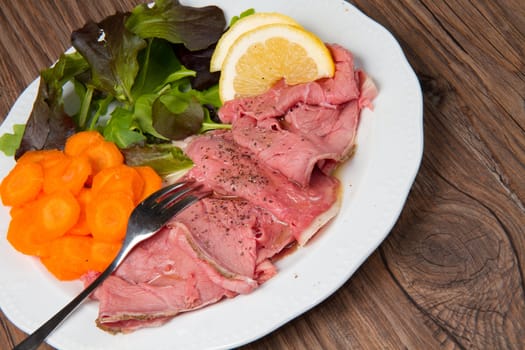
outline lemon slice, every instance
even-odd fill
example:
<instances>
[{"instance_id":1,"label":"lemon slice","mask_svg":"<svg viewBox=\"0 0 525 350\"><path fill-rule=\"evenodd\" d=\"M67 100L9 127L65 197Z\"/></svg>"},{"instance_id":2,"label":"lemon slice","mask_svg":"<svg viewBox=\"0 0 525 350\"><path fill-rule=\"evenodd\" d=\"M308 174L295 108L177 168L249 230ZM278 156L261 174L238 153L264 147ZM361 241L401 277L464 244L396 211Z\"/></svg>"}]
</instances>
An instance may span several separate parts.
<instances>
[{"instance_id":1,"label":"lemon slice","mask_svg":"<svg viewBox=\"0 0 525 350\"><path fill-rule=\"evenodd\" d=\"M220 71L225 58L229 49L239 36L249 31L261 26L274 23L282 23L292 25L301 26L293 19L283 14L271 12L259 12L240 19L230 28L223 34L217 44L211 59L210 66L210 72Z\"/></svg>"},{"instance_id":2,"label":"lemon slice","mask_svg":"<svg viewBox=\"0 0 525 350\"><path fill-rule=\"evenodd\" d=\"M264 93L268 90L278 81L284 78L288 85L293 85L313 81L320 78L334 76L334 63L330 52L324 43L316 36L303 28L286 24L268 24L242 34L230 47L223 63L219 85L220 98L224 102L239 97L252 96Z\"/></svg>"}]
</instances>

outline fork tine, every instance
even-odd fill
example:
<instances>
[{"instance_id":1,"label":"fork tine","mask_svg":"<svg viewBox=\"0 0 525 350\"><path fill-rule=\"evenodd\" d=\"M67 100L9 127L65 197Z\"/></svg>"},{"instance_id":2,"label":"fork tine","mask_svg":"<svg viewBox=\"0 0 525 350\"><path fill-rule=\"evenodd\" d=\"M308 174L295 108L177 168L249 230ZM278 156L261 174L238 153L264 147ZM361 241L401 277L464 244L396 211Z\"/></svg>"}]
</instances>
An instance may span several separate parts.
<instances>
[{"instance_id":1,"label":"fork tine","mask_svg":"<svg viewBox=\"0 0 525 350\"><path fill-rule=\"evenodd\" d=\"M188 186L181 187L176 191L170 192L163 198L159 198L158 205L166 208L169 207L181 199L189 194L197 192L203 187L201 184L194 186L191 184L186 185Z\"/></svg>"},{"instance_id":2,"label":"fork tine","mask_svg":"<svg viewBox=\"0 0 525 350\"><path fill-rule=\"evenodd\" d=\"M159 203L159 211L158 215L163 219L167 220L190 205L203 198L211 194L213 191L200 191L203 185L200 185L196 187L191 186L182 193L177 193L177 195L173 197L168 198L163 201Z\"/></svg>"},{"instance_id":3,"label":"fork tine","mask_svg":"<svg viewBox=\"0 0 525 350\"><path fill-rule=\"evenodd\" d=\"M167 186L159 190L148 197L141 203L144 206L152 207L157 206L160 201L168 196L172 193L182 188L187 187L195 181L184 181L175 183ZM181 193L185 193L189 190L186 190Z\"/></svg>"}]
</instances>

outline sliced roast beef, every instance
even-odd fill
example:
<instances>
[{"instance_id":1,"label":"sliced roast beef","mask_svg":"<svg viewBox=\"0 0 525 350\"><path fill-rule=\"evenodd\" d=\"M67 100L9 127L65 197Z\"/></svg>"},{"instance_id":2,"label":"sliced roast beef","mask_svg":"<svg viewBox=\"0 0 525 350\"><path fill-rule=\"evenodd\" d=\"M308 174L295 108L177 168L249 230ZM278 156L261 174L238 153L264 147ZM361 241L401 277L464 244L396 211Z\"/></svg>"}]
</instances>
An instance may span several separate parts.
<instances>
[{"instance_id":1,"label":"sliced roast beef","mask_svg":"<svg viewBox=\"0 0 525 350\"><path fill-rule=\"evenodd\" d=\"M115 273L106 279L102 285L95 290L93 297L99 301L99 315L96 323L102 328L114 332L129 332L139 328L164 322L178 313L199 308L219 300L225 297L233 297L235 293L219 286L211 280L205 270L206 264L187 253L180 245L180 240L189 233L182 224L175 227L165 229L149 240L142 243L134 249Z\"/></svg>"},{"instance_id":2,"label":"sliced roast beef","mask_svg":"<svg viewBox=\"0 0 525 350\"><path fill-rule=\"evenodd\" d=\"M235 199L206 198L193 205L176 217L176 222L180 222L188 227L190 235L190 244L198 248L204 258L219 266L229 273L253 278L256 258L256 242L252 228L257 218L251 211L252 206L246 201ZM236 215L229 215L229 213L236 213Z\"/></svg>"},{"instance_id":3,"label":"sliced roast beef","mask_svg":"<svg viewBox=\"0 0 525 350\"><path fill-rule=\"evenodd\" d=\"M261 207L257 207L247 200L234 197L213 197L206 198L191 206L177 217L175 221L185 224L189 229L191 235L189 240L192 246L198 247L202 255L228 275L240 275L257 280L256 273L257 265L279 252L293 240L288 224L280 221L268 211Z\"/></svg>"},{"instance_id":4,"label":"sliced roast beef","mask_svg":"<svg viewBox=\"0 0 525 350\"><path fill-rule=\"evenodd\" d=\"M282 80L266 93L260 96L237 99L226 103L219 111L220 118L233 124L233 135L236 143L251 150L264 165L282 173L289 179L304 187L308 186L315 165L329 175L337 164L351 155L354 145L361 108L372 107L372 101L377 92L371 79L363 71L354 71L352 54L340 46L334 45L329 47L336 63L336 70L333 78L322 79L314 82L292 86L288 86Z\"/></svg>"},{"instance_id":5,"label":"sliced roast beef","mask_svg":"<svg viewBox=\"0 0 525 350\"><path fill-rule=\"evenodd\" d=\"M377 87L373 81L368 74L367 74L362 70L358 70L356 73L359 84L360 95L359 98L359 108L361 109L366 108L373 109L373 100L377 97L378 93Z\"/></svg>"},{"instance_id":6,"label":"sliced roast beef","mask_svg":"<svg viewBox=\"0 0 525 350\"><path fill-rule=\"evenodd\" d=\"M224 267L219 260L208 255L208 251L204 250L199 241L194 240L191 232L186 232L186 234L179 237L179 245L185 252L189 256L194 260L199 262L200 266L209 279L214 283L224 289L240 294L246 294L252 292L258 285L257 281L253 279L255 268L255 264L252 265L252 270L251 277L233 272ZM237 252L236 247L229 247L223 244L223 249L228 250L230 255L234 256ZM174 222L169 225L174 228L181 226L185 226L178 222Z\"/></svg>"},{"instance_id":7,"label":"sliced roast beef","mask_svg":"<svg viewBox=\"0 0 525 350\"><path fill-rule=\"evenodd\" d=\"M256 274L258 283L262 283L262 279L265 279L274 274L275 270L268 264L268 261L290 244L295 241L291 228L288 224L278 220L272 213L259 207L255 207L258 213L257 220L254 227L255 237L257 244L257 259ZM265 277L263 278L259 277L262 273Z\"/></svg>"},{"instance_id":8,"label":"sliced roast beef","mask_svg":"<svg viewBox=\"0 0 525 350\"><path fill-rule=\"evenodd\" d=\"M292 182L279 172L262 165L251 151L235 143L231 132L225 131L215 131L193 139L189 144L185 152L193 160L194 166L187 176L203 183L222 195L240 197L259 207L266 209L279 220L289 224L292 235L300 242L305 242L300 237L314 225L318 225L319 218L323 217L328 220L324 214L330 211L338 202L339 181L335 178L324 174L319 171L313 171L311 178L311 186L304 188Z\"/></svg>"},{"instance_id":9,"label":"sliced roast beef","mask_svg":"<svg viewBox=\"0 0 525 350\"><path fill-rule=\"evenodd\" d=\"M287 225L278 221L268 212L242 199L213 197L203 199L188 208L170 222L162 232L142 243L133 250L116 272L97 289L93 297L101 302L97 323L101 328L114 332L129 332L142 327L158 325L167 321L177 313L195 309L239 293L249 293L276 273L276 269L268 258L274 255L293 239ZM93 280L97 275L92 275L86 282Z\"/></svg>"},{"instance_id":10,"label":"sliced roast beef","mask_svg":"<svg viewBox=\"0 0 525 350\"><path fill-rule=\"evenodd\" d=\"M240 198L215 198L203 199L180 214L172 224L183 224L190 229L188 234L180 244L188 254L207 263L205 270L212 281L222 287L231 291L244 294L252 291L260 284L258 279L262 270L257 266L280 250L293 239L287 224L280 222L263 208L255 207L252 203ZM264 274L264 278L268 278L269 270L267 265ZM260 241L263 235L266 241Z\"/></svg>"},{"instance_id":11,"label":"sliced roast beef","mask_svg":"<svg viewBox=\"0 0 525 350\"><path fill-rule=\"evenodd\" d=\"M355 77L353 57L349 51L338 45L328 45L335 63L335 72L332 78L321 79L313 82L290 86L281 81L267 92L259 96L235 99L226 102L219 111L219 118L226 123L233 123L242 116L248 116L260 120L282 116L298 104L321 105L327 106L342 104L359 97L359 87Z\"/></svg>"},{"instance_id":12,"label":"sliced roast beef","mask_svg":"<svg viewBox=\"0 0 525 350\"><path fill-rule=\"evenodd\" d=\"M316 164L328 174L328 168L323 166L327 160L337 163L349 155L353 146L358 124L359 114L357 100L331 108L301 104L285 114L284 120L276 121L270 125L266 122L259 123L254 119L245 117L238 119L233 125L233 136L236 143L251 150L259 160L269 167L280 172L289 179L304 187L309 185L311 175Z\"/></svg>"}]
</instances>

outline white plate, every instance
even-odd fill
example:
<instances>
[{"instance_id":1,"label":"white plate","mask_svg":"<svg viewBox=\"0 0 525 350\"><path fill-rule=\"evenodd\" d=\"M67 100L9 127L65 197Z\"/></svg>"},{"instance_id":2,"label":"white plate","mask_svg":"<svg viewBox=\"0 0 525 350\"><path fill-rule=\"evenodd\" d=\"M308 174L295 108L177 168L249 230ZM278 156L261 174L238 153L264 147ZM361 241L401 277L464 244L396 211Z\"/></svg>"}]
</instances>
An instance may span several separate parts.
<instances>
[{"instance_id":1,"label":"white plate","mask_svg":"<svg viewBox=\"0 0 525 350\"><path fill-rule=\"evenodd\" d=\"M341 0L244 0L241 8L237 0L192 0L184 4L199 5L217 4L230 17L252 7L259 11L277 11L290 15L329 43L338 43L351 50L356 58L356 65L369 73L379 88L374 111L364 110L359 128L357 154L338 173L344 185L344 192L341 212L328 228L306 246L278 262L279 274L250 295L240 296L197 311L178 316L162 327L142 330L126 335L111 335L98 329L94 322L97 315L97 303L90 301L85 304L47 339L50 344L60 349L128 349L227 349L247 343L265 335L316 305L333 293L346 281L385 238L399 216L419 167L423 148L422 97L419 84L399 45L389 32L348 3ZM7 208L0 208L0 306L9 319L24 331L31 332L69 301L82 289L79 282L63 283L55 281L35 259L16 253L4 238L9 220ZM0 128L0 134L11 132L12 124L24 122L28 116L36 94L38 82L34 81L21 95ZM0 178L4 177L14 164L12 159L0 157Z\"/></svg>"}]
</instances>

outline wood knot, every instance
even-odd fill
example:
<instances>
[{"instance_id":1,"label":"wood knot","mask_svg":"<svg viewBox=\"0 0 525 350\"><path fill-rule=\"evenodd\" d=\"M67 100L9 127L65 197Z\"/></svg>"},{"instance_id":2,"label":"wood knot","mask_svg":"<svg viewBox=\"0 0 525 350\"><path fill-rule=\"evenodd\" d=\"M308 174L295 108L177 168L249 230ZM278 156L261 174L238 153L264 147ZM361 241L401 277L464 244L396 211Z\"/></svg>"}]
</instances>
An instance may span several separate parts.
<instances>
[{"instance_id":1,"label":"wood knot","mask_svg":"<svg viewBox=\"0 0 525 350\"><path fill-rule=\"evenodd\" d=\"M421 85L426 102L438 108L444 101L447 94L454 90L445 80L428 75L424 74L418 74Z\"/></svg>"},{"instance_id":2,"label":"wood knot","mask_svg":"<svg viewBox=\"0 0 525 350\"><path fill-rule=\"evenodd\" d=\"M464 348L512 348L512 344L518 344L525 331L522 325L510 322L521 317L525 311L524 297L517 260L504 227L494 213L470 198L453 191L445 191L426 199L432 200L433 210L400 222L405 225L389 238L383 246L384 256L393 275L412 301ZM472 328L465 328L464 323L472 324ZM499 336L504 328L506 337Z\"/></svg>"}]
</instances>

